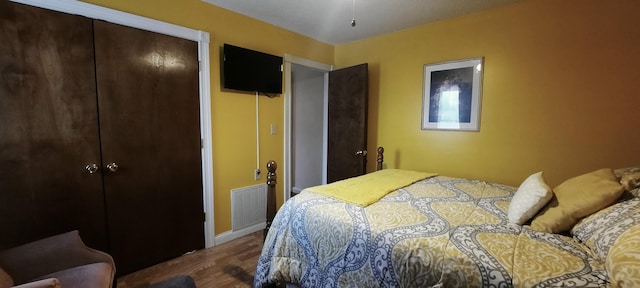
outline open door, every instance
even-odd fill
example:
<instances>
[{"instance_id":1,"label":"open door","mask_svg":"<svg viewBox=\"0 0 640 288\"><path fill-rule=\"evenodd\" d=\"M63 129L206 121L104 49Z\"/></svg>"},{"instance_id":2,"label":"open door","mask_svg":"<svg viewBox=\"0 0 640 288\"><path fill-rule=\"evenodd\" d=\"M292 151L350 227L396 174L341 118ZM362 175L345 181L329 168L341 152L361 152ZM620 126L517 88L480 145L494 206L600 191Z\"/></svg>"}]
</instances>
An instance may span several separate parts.
<instances>
[{"instance_id":1,"label":"open door","mask_svg":"<svg viewBox=\"0 0 640 288\"><path fill-rule=\"evenodd\" d=\"M366 170L368 91L368 65L366 63L329 72L328 105L328 137L327 160L327 183L365 174Z\"/></svg>"}]
</instances>

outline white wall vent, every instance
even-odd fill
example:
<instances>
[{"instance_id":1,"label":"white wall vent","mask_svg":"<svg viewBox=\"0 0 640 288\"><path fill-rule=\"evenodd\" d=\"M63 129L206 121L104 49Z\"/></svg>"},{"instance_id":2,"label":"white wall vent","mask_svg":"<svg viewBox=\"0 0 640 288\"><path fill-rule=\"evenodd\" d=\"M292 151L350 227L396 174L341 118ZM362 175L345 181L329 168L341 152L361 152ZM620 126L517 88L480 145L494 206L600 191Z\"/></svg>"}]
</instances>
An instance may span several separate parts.
<instances>
[{"instance_id":1,"label":"white wall vent","mask_svg":"<svg viewBox=\"0 0 640 288\"><path fill-rule=\"evenodd\" d=\"M231 190L232 230L237 231L248 227L266 222L267 184L260 184L258 185L249 186L233 189Z\"/></svg>"}]
</instances>

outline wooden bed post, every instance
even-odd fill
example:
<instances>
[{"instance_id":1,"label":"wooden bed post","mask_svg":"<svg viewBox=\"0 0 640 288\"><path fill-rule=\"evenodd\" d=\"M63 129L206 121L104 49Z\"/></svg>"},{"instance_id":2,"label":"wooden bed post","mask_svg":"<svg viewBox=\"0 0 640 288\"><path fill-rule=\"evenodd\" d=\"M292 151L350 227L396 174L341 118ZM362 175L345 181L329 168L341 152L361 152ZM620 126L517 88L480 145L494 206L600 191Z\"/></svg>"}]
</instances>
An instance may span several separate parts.
<instances>
[{"instance_id":1,"label":"wooden bed post","mask_svg":"<svg viewBox=\"0 0 640 288\"><path fill-rule=\"evenodd\" d=\"M378 147L377 152L377 164L376 171L382 170L383 168L383 158L384 158L383 154L384 152L384 148L382 147Z\"/></svg>"},{"instance_id":2,"label":"wooden bed post","mask_svg":"<svg viewBox=\"0 0 640 288\"><path fill-rule=\"evenodd\" d=\"M264 240L266 237L276 213L276 188L277 178L276 173L277 165L275 161L271 160L266 165L268 170L266 183L267 185L267 199L266 222L266 226L264 230Z\"/></svg>"},{"instance_id":3,"label":"wooden bed post","mask_svg":"<svg viewBox=\"0 0 640 288\"><path fill-rule=\"evenodd\" d=\"M266 183L267 185L267 199L266 226L264 230L264 237L265 239L276 213L276 191L277 177L276 173L277 165L275 161L271 160L266 165L268 170ZM377 152L377 163L376 170L382 170L384 157L383 155L384 151L384 147L378 147Z\"/></svg>"}]
</instances>

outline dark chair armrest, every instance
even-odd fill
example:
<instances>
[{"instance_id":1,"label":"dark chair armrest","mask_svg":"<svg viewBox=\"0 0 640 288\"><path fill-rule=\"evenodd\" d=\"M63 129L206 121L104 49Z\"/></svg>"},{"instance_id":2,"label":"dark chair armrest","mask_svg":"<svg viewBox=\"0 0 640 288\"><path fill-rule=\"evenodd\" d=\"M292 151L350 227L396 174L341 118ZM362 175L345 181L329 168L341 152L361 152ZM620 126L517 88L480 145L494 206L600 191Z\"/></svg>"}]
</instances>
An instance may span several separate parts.
<instances>
[{"instance_id":1,"label":"dark chair armrest","mask_svg":"<svg viewBox=\"0 0 640 288\"><path fill-rule=\"evenodd\" d=\"M63 270L70 268L93 263L103 262L111 265L115 275L115 265L111 256L103 252L87 247L82 241L77 230L69 232L32 242L0 252L0 266L14 279L15 283L23 283L40 276Z\"/></svg>"}]
</instances>

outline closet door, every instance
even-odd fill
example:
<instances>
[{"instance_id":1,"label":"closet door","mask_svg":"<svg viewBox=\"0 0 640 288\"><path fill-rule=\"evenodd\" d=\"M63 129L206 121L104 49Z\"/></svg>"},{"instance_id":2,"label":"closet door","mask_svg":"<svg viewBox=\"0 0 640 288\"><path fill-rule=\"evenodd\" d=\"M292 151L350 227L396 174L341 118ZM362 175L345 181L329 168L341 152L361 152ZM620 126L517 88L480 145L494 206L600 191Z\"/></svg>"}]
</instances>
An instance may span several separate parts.
<instances>
[{"instance_id":1,"label":"closet door","mask_svg":"<svg viewBox=\"0 0 640 288\"><path fill-rule=\"evenodd\" d=\"M66 14L0 0L0 232L0 249L60 233L78 229L84 241L90 246L103 250L107 248L101 175L99 170L92 173L84 169L87 165L100 164L99 142L93 50L92 20L82 17Z\"/></svg>"},{"instance_id":2,"label":"closet door","mask_svg":"<svg viewBox=\"0 0 640 288\"><path fill-rule=\"evenodd\" d=\"M198 63L196 42L99 21L94 22L100 130L103 160L105 196L107 209L110 250L115 259L119 274L122 275L204 247L204 221L202 193Z\"/></svg>"}]
</instances>

